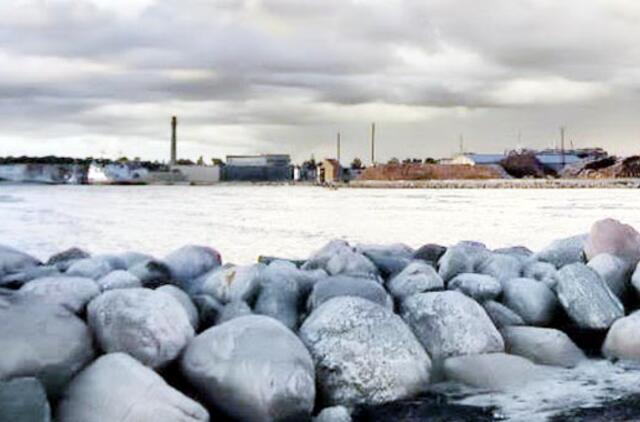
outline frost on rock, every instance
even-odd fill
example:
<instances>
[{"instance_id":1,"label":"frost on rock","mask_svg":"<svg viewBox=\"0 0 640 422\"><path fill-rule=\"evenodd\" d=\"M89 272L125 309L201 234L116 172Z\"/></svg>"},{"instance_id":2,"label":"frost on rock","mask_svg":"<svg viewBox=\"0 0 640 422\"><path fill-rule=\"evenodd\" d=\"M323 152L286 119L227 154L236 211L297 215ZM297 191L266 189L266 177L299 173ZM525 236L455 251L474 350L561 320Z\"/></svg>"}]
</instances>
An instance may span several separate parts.
<instances>
[{"instance_id":1,"label":"frost on rock","mask_svg":"<svg viewBox=\"0 0 640 422\"><path fill-rule=\"evenodd\" d=\"M588 235L589 234L584 234L556 240L533 256L535 260L552 263L557 269L570 264L584 261L584 248Z\"/></svg>"},{"instance_id":2,"label":"frost on rock","mask_svg":"<svg viewBox=\"0 0 640 422\"><path fill-rule=\"evenodd\" d=\"M514 278L520 277L522 270L522 260L512 255L499 254L493 253L484 260L478 263L477 272L482 274L489 275L500 281L508 280Z\"/></svg>"},{"instance_id":3,"label":"frost on rock","mask_svg":"<svg viewBox=\"0 0 640 422\"><path fill-rule=\"evenodd\" d=\"M111 272L97 281L97 283L102 291L126 288L131 288L142 287L142 284L139 278L129 272L125 270L116 270Z\"/></svg>"},{"instance_id":4,"label":"frost on rock","mask_svg":"<svg viewBox=\"0 0 640 422\"><path fill-rule=\"evenodd\" d=\"M295 277L271 270L267 267L260 278L259 292L254 307L255 313L275 318L285 325L289 329L294 330L297 328L299 316L299 310L302 301L299 287Z\"/></svg>"},{"instance_id":5,"label":"frost on rock","mask_svg":"<svg viewBox=\"0 0 640 422\"><path fill-rule=\"evenodd\" d=\"M188 315L189 321L195 331L198 329L199 319L198 310L188 295L183 291L177 287L172 285L164 285L157 288L156 291L166 293L174 297L182 306Z\"/></svg>"},{"instance_id":6,"label":"frost on rock","mask_svg":"<svg viewBox=\"0 0 640 422\"><path fill-rule=\"evenodd\" d=\"M504 327L511 326L525 325L524 320L516 313L499 302L489 300L483 303L483 307L494 324L499 329Z\"/></svg>"},{"instance_id":7,"label":"frost on rock","mask_svg":"<svg viewBox=\"0 0 640 422\"><path fill-rule=\"evenodd\" d=\"M615 321L609 330L602 348L603 355L611 359L631 360L640 361L640 337L638 334L640 331L640 311L636 311L628 316L619 319Z\"/></svg>"},{"instance_id":8,"label":"frost on rock","mask_svg":"<svg viewBox=\"0 0 640 422\"><path fill-rule=\"evenodd\" d=\"M234 301L244 301L250 304L253 304L258 294L260 287L260 278L265 267L262 263L253 265L241 266L227 265L217 268L205 276L199 289L199 293L209 294L221 302L226 303Z\"/></svg>"},{"instance_id":9,"label":"frost on rock","mask_svg":"<svg viewBox=\"0 0 640 422\"><path fill-rule=\"evenodd\" d=\"M447 249L438 262L439 274L445 282L462 273L474 273L477 265L484 261L491 253L483 244L472 242L459 242L459 243Z\"/></svg>"},{"instance_id":10,"label":"frost on rock","mask_svg":"<svg viewBox=\"0 0 640 422\"><path fill-rule=\"evenodd\" d=\"M503 282L503 296L502 300L505 305L522 317L525 322L530 325L543 326L549 325L554 318L559 307L558 299L553 291L543 283L532 279L522 278L517 278Z\"/></svg>"},{"instance_id":11,"label":"frost on rock","mask_svg":"<svg viewBox=\"0 0 640 422\"><path fill-rule=\"evenodd\" d=\"M430 378L431 364L429 357L411 331L400 318L391 311L368 300L356 297L339 297L325 302L308 317L300 329L300 337L310 351L316 364L317 383L321 402L325 405L377 404L411 397L425 390Z\"/></svg>"},{"instance_id":12,"label":"frost on rock","mask_svg":"<svg viewBox=\"0 0 640 422\"><path fill-rule=\"evenodd\" d=\"M313 417L313 422L351 422L352 420L351 415L349 411L346 407L342 406L334 406L332 407L324 408L314 419Z\"/></svg>"},{"instance_id":13,"label":"frost on rock","mask_svg":"<svg viewBox=\"0 0 640 422\"><path fill-rule=\"evenodd\" d=\"M9 274L18 273L32 267L40 265L40 261L37 259L27 254L4 245L0 245L0 277Z\"/></svg>"},{"instance_id":14,"label":"frost on rock","mask_svg":"<svg viewBox=\"0 0 640 422\"><path fill-rule=\"evenodd\" d=\"M480 388L498 391L506 391L523 386L527 383L541 379L546 375L543 367L536 365L524 358L503 353L489 353L447 358L444 363L444 371L447 379Z\"/></svg>"},{"instance_id":15,"label":"frost on rock","mask_svg":"<svg viewBox=\"0 0 640 422\"><path fill-rule=\"evenodd\" d=\"M450 290L458 291L480 302L496 299L502 292L502 286L498 280L489 275L481 274L464 273L458 275L449 281L447 288Z\"/></svg>"},{"instance_id":16,"label":"frost on rock","mask_svg":"<svg viewBox=\"0 0 640 422\"><path fill-rule=\"evenodd\" d=\"M111 265L108 260L98 257L93 257L91 258L87 258L76 261L68 268L65 274L69 276L82 277L91 278L89 279L97 280L103 277L115 269Z\"/></svg>"},{"instance_id":17,"label":"frost on rock","mask_svg":"<svg viewBox=\"0 0 640 422\"><path fill-rule=\"evenodd\" d=\"M571 319L575 322L578 327L586 329L603 330L610 327L614 321L624 316L624 307L596 272L584 264L576 263L562 268L558 273L558 283L556 287L556 291L560 302Z\"/></svg>"},{"instance_id":18,"label":"frost on rock","mask_svg":"<svg viewBox=\"0 0 640 422\"><path fill-rule=\"evenodd\" d=\"M210 247L191 245L186 245L172 252L164 258L164 262L169 269L173 280L185 291L189 291L191 282L206 273L221 265L221 256L218 251Z\"/></svg>"},{"instance_id":19,"label":"frost on rock","mask_svg":"<svg viewBox=\"0 0 640 422\"><path fill-rule=\"evenodd\" d=\"M633 269L633 265L629 260L607 253L602 253L590 259L587 265L597 273L615 295L620 298L624 295L628 288Z\"/></svg>"},{"instance_id":20,"label":"frost on rock","mask_svg":"<svg viewBox=\"0 0 640 422\"><path fill-rule=\"evenodd\" d=\"M308 351L294 333L277 321L269 317L253 315L234 319L204 331L189 344L181 359L181 369L188 382L194 386L201 396L233 418L244 421L306 420L310 417L315 401L315 386L314 365Z\"/></svg>"},{"instance_id":21,"label":"frost on rock","mask_svg":"<svg viewBox=\"0 0 640 422\"><path fill-rule=\"evenodd\" d=\"M70 379L94 357L91 332L81 319L65 308L54 304L29 301L14 297L8 298L0 296L0 359L0 381L18 377L37 377L46 388L49 397L56 398Z\"/></svg>"},{"instance_id":22,"label":"frost on rock","mask_svg":"<svg viewBox=\"0 0 640 422\"><path fill-rule=\"evenodd\" d=\"M628 260L634 265L640 260L640 234L632 227L613 219L604 219L595 222L592 226L585 245L585 254L588 260L590 260L599 254L606 253L612 254Z\"/></svg>"},{"instance_id":23,"label":"frost on rock","mask_svg":"<svg viewBox=\"0 0 640 422\"><path fill-rule=\"evenodd\" d=\"M523 277L533 279L542 282L550 288L554 289L557 282L557 271L556 266L548 262L534 261L530 261L523 267Z\"/></svg>"},{"instance_id":24,"label":"frost on rock","mask_svg":"<svg viewBox=\"0 0 640 422\"><path fill-rule=\"evenodd\" d=\"M56 421L61 422L100 422L111 421L115 422L138 421L169 422L209 422L209 415L204 407L167 384L161 376L128 355L121 353L113 353L102 356L85 369L70 383L58 407Z\"/></svg>"},{"instance_id":25,"label":"frost on rock","mask_svg":"<svg viewBox=\"0 0 640 422\"><path fill-rule=\"evenodd\" d=\"M555 329L524 326L515 326L511 327L505 327L501 332L505 341L507 353L524 357L538 364L570 368L574 367L586 359L585 355L565 333Z\"/></svg>"},{"instance_id":26,"label":"frost on rock","mask_svg":"<svg viewBox=\"0 0 640 422\"><path fill-rule=\"evenodd\" d=\"M86 305L94 298L100 294L100 289L97 283L91 279L82 277L72 277L62 276L60 277L47 277L34 280L26 284L18 291L18 295L28 300L35 300L60 305L65 307L73 312L78 313L84 311Z\"/></svg>"},{"instance_id":27,"label":"frost on rock","mask_svg":"<svg viewBox=\"0 0 640 422\"><path fill-rule=\"evenodd\" d=\"M317 283L314 287L308 299L308 303L307 307L310 312L316 309L321 305L331 299L336 297L347 296L361 297L393 310L393 302L391 298L387 293L380 283L371 279L345 276L333 276L325 279Z\"/></svg>"},{"instance_id":28,"label":"frost on rock","mask_svg":"<svg viewBox=\"0 0 640 422\"><path fill-rule=\"evenodd\" d=\"M190 323L187 313L179 301L169 294L144 288L112 290L104 293L92 301L87 308L87 319L101 348L106 352L125 352L149 366L156 368L164 366L179 356L181 352L194 335L194 330Z\"/></svg>"},{"instance_id":29,"label":"frost on rock","mask_svg":"<svg viewBox=\"0 0 640 422\"><path fill-rule=\"evenodd\" d=\"M461 293L453 291L416 294L402 302L402 315L433 360L441 360L447 357L481 353L500 352L504 350L504 343L500 334L482 307L477 302Z\"/></svg>"},{"instance_id":30,"label":"frost on rock","mask_svg":"<svg viewBox=\"0 0 640 422\"><path fill-rule=\"evenodd\" d=\"M313 254L302 267L303 270L323 269L330 275L347 275L373 278L377 278L378 274L377 268L372 261L362 254L357 252L345 242L340 240L335 240L330 242L318 251Z\"/></svg>"},{"instance_id":31,"label":"frost on rock","mask_svg":"<svg viewBox=\"0 0 640 422\"><path fill-rule=\"evenodd\" d=\"M6 381L0 381L0 421L11 422L51 422L51 412L49 403L47 399L46 392L40 381L32 377L16 378Z\"/></svg>"},{"instance_id":32,"label":"frost on rock","mask_svg":"<svg viewBox=\"0 0 640 422\"><path fill-rule=\"evenodd\" d=\"M394 298L400 301L414 294L431 291L444 290L444 284L443 280L433 267L423 261L417 260L407 265L402 271L391 279L387 285L389 291Z\"/></svg>"}]
</instances>

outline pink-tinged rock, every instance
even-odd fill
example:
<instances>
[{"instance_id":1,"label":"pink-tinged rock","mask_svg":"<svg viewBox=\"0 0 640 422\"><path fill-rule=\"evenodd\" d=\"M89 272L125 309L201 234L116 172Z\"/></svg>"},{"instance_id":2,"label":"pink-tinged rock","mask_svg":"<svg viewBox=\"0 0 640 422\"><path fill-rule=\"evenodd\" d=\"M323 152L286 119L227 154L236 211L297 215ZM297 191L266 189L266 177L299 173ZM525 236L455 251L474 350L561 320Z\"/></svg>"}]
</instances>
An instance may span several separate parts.
<instances>
[{"instance_id":1,"label":"pink-tinged rock","mask_svg":"<svg viewBox=\"0 0 640 422\"><path fill-rule=\"evenodd\" d=\"M628 259L635 264L640 260L640 234L632 227L613 219L602 219L592 225L585 247L585 253L587 260L591 260L595 256L603 253L607 253Z\"/></svg>"}]
</instances>

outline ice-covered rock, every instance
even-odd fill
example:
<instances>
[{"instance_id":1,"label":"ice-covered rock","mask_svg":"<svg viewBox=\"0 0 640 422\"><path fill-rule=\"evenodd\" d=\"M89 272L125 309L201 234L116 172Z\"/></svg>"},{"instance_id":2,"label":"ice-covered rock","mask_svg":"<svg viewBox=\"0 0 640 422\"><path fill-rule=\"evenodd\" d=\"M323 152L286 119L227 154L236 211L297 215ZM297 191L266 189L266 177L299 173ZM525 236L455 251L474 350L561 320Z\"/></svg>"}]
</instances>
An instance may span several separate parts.
<instances>
[{"instance_id":1,"label":"ice-covered rock","mask_svg":"<svg viewBox=\"0 0 640 422\"><path fill-rule=\"evenodd\" d=\"M169 294L175 298L182 306L188 315L189 321L195 331L198 329L199 317L198 310L188 295L183 291L177 287L172 285L164 285L157 288L157 291Z\"/></svg>"},{"instance_id":2,"label":"ice-covered rock","mask_svg":"<svg viewBox=\"0 0 640 422\"><path fill-rule=\"evenodd\" d=\"M439 274L445 282L462 273L473 273L477 265L484 261L491 253L483 244L472 242L459 242L459 243L447 249L438 262L438 268Z\"/></svg>"},{"instance_id":3,"label":"ice-covered rock","mask_svg":"<svg viewBox=\"0 0 640 422\"><path fill-rule=\"evenodd\" d=\"M453 290L458 291L480 302L496 299L502 292L502 286L499 281L492 276L483 274L462 273L450 280L447 286L448 290Z\"/></svg>"},{"instance_id":4,"label":"ice-covered rock","mask_svg":"<svg viewBox=\"0 0 640 422\"><path fill-rule=\"evenodd\" d=\"M97 283L93 280L89 278L79 277L65 277L47 277L34 280L24 285L18 292L19 295L27 300L34 300L61 305L76 313L82 312L90 301L100 294L100 289Z\"/></svg>"},{"instance_id":5,"label":"ice-covered rock","mask_svg":"<svg viewBox=\"0 0 640 422\"><path fill-rule=\"evenodd\" d=\"M557 270L554 264L547 262L535 261L531 261L526 263L523 269L523 277L533 279L542 282L550 288L554 289L557 282Z\"/></svg>"},{"instance_id":6,"label":"ice-covered rock","mask_svg":"<svg viewBox=\"0 0 640 422\"><path fill-rule=\"evenodd\" d=\"M406 245L401 243L387 245L357 245L355 251L364 255L373 262L382 276L386 279L401 271L410 263L413 249Z\"/></svg>"},{"instance_id":7,"label":"ice-covered rock","mask_svg":"<svg viewBox=\"0 0 640 422\"><path fill-rule=\"evenodd\" d=\"M477 270L479 273L491 276L497 280L502 281L520 277L522 270L522 263L521 259L511 255L493 253L484 260L478 263Z\"/></svg>"},{"instance_id":8,"label":"ice-covered rock","mask_svg":"<svg viewBox=\"0 0 640 422\"><path fill-rule=\"evenodd\" d=\"M640 337L638 334L640 331L640 311L637 311L625 317L619 319L614 322L608 332L602 348L603 355L611 359L631 360L640 361Z\"/></svg>"},{"instance_id":9,"label":"ice-covered rock","mask_svg":"<svg viewBox=\"0 0 640 422\"><path fill-rule=\"evenodd\" d=\"M525 326L512 326L510 327L504 327L501 332L505 341L506 349L508 353L524 357L538 364L571 368L577 365L586 359L584 354L564 332L555 329Z\"/></svg>"},{"instance_id":10,"label":"ice-covered rock","mask_svg":"<svg viewBox=\"0 0 640 422\"><path fill-rule=\"evenodd\" d=\"M615 295L620 298L624 295L630 284L630 280L633 269L633 264L627 259L607 253L602 253L590 259L587 265L595 271L608 286Z\"/></svg>"},{"instance_id":11,"label":"ice-covered rock","mask_svg":"<svg viewBox=\"0 0 640 422\"><path fill-rule=\"evenodd\" d=\"M509 326L514 326L525 325L524 320L516 313L499 302L489 300L482 304L489 317L497 328L501 328Z\"/></svg>"},{"instance_id":12,"label":"ice-covered rock","mask_svg":"<svg viewBox=\"0 0 640 422\"><path fill-rule=\"evenodd\" d=\"M115 269L111 265L108 260L97 257L90 258L87 258L75 261L67 270L65 274L69 276L82 277L89 278L95 280L102 278Z\"/></svg>"},{"instance_id":13,"label":"ice-covered rock","mask_svg":"<svg viewBox=\"0 0 640 422\"><path fill-rule=\"evenodd\" d=\"M97 283L102 291L117 289L143 287L140 279L131 273L125 270L115 270L106 275L98 280Z\"/></svg>"},{"instance_id":14,"label":"ice-covered rock","mask_svg":"<svg viewBox=\"0 0 640 422\"><path fill-rule=\"evenodd\" d=\"M640 297L640 264L639 262L632 274L630 281L631 281L631 285L636 293L636 297Z\"/></svg>"},{"instance_id":15,"label":"ice-covered rock","mask_svg":"<svg viewBox=\"0 0 640 422\"><path fill-rule=\"evenodd\" d=\"M584 264L576 263L563 267L558 273L558 282L556 289L558 299L571 319L581 328L588 329L601 330L609 328L614 321L624 316L624 309L622 304L596 272Z\"/></svg>"},{"instance_id":16,"label":"ice-covered rock","mask_svg":"<svg viewBox=\"0 0 640 422\"><path fill-rule=\"evenodd\" d=\"M393 244L384 245L370 244L358 244L354 249L356 252L366 254L376 254L380 256L391 256L409 258L413 255L414 251L411 247L403 243L395 243Z\"/></svg>"},{"instance_id":17,"label":"ice-covered rock","mask_svg":"<svg viewBox=\"0 0 640 422\"><path fill-rule=\"evenodd\" d=\"M503 282L503 295L502 302L509 308L515 312L529 325L542 326L546 326L550 324L555 316L559 306L557 298L553 291L543 283L532 279L524 278L517 278L509 280Z\"/></svg>"},{"instance_id":18,"label":"ice-covered rock","mask_svg":"<svg viewBox=\"0 0 640 422\"><path fill-rule=\"evenodd\" d=\"M411 397L423 391L429 381L431 366L429 357L411 331L400 318L391 311L368 300L357 297L338 297L324 303L307 318L300 330L300 337L310 351L316 364L317 383L323 404L334 405L376 404Z\"/></svg>"},{"instance_id":19,"label":"ice-covered rock","mask_svg":"<svg viewBox=\"0 0 640 422\"><path fill-rule=\"evenodd\" d=\"M19 288L26 283L39 278L60 276L61 274L57 267L53 266L35 266L33 267L29 267L19 272L6 275L4 277L0 275L0 286L11 288Z\"/></svg>"},{"instance_id":20,"label":"ice-covered rock","mask_svg":"<svg viewBox=\"0 0 640 422\"><path fill-rule=\"evenodd\" d=\"M291 330L295 330L298 324L299 312L302 300L299 287L295 278L290 276L286 276L279 272L274 272L266 269L260 279L259 292L254 307L254 313L272 317L278 320Z\"/></svg>"},{"instance_id":21,"label":"ice-covered rock","mask_svg":"<svg viewBox=\"0 0 640 422\"><path fill-rule=\"evenodd\" d=\"M52 255L47 261L46 265L50 265L55 266L61 271L65 271L76 261L83 259L90 258L90 254L79 248L73 247L71 248L56 254Z\"/></svg>"},{"instance_id":22,"label":"ice-covered rock","mask_svg":"<svg viewBox=\"0 0 640 422\"><path fill-rule=\"evenodd\" d=\"M387 286L390 294L396 299L400 301L414 294L431 291L444 290L444 282L440 276L432 266L421 260L415 260L409 264L398 274L388 281Z\"/></svg>"},{"instance_id":23,"label":"ice-covered rock","mask_svg":"<svg viewBox=\"0 0 640 422\"><path fill-rule=\"evenodd\" d=\"M296 281L301 295L305 297L309 294L314 285L319 281L329 276L323 269L309 270L301 270L292 263L288 261L280 260L274 260L266 267L263 273L266 278L290 278Z\"/></svg>"},{"instance_id":24,"label":"ice-covered rock","mask_svg":"<svg viewBox=\"0 0 640 422\"><path fill-rule=\"evenodd\" d=\"M122 289L107 291L92 301L87 308L88 321L102 350L108 353L115 352L126 352L146 365L155 368L164 366L179 356L181 352L195 334L186 311L176 298L169 294L144 288Z\"/></svg>"},{"instance_id":25,"label":"ice-covered rock","mask_svg":"<svg viewBox=\"0 0 640 422\"><path fill-rule=\"evenodd\" d=\"M192 300L198 311L199 321L199 328L203 330L212 326L218 323L218 318L219 318L224 306L221 302L212 296L207 294L198 294L191 297Z\"/></svg>"},{"instance_id":26,"label":"ice-covered rock","mask_svg":"<svg viewBox=\"0 0 640 422\"><path fill-rule=\"evenodd\" d=\"M17 378L4 382L0 382L0 421L9 422L51 422L51 411L44 387L38 379L30 377L25 378Z\"/></svg>"},{"instance_id":27,"label":"ice-covered rock","mask_svg":"<svg viewBox=\"0 0 640 422\"><path fill-rule=\"evenodd\" d=\"M552 263L557 269L570 264L584 261L584 247L588 236L587 234L584 234L556 240L533 256L535 260Z\"/></svg>"},{"instance_id":28,"label":"ice-covered rock","mask_svg":"<svg viewBox=\"0 0 640 422\"><path fill-rule=\"evenodd\" d=\"M436 268L439 261L442 256L446 252L447 248L443 246L437 244L433 244L429 243L431 244L426 244L417 249L412 256L412 259L424 261L429 264Z\"/></svg>"},{"instance_id":29,"label":"ice-covered rock","mask_svg":"<svg viewBox=\"0 0 640 422\"><path fill-rule=\"evenodd\" d=\"M97 260L101 260L105 262L114 270L127 270L127 264L121 255L111 254L99 254L92 257Z\"/></svg>"},{"instance_id":30,"label":"ice-covered rock","mask_svg":"<svg viewBox=\"0 0 640 422\"><path fill-rule=\"evenodd\" d=\"M408 298L402 303L401 310L403 317L432 358L439 361L447 357L481 353L500 352L504 350L504 343L500 334L482 307L477 302L463 294L455 291L438 292L417 294Z\"/></svg>"},{"instance_id":31,"label":"ice-covered rock","mask_svg":"<svg viewBox=\"0 0 640 422\"><path fill-rule=\"evenodd\" d=\"M246 302L242 301L237 301L233 302L230 302L224 305L220 310L217 316L216 320L216 324L221 324L225 322L236 318L253 314L252 310Z\"/></svg>"},{"instance_id":32,"label":"ice-covered rock","mask_svg":"<svg viewBox=\"0 0 640 422\"><path fill-rule=\"evenodd\" d=\"M640 260L640 234L632 227L613 219L603 219L594 223L591 228L584 249L587 260L590 260L596 256L603 253L607 253L627 259L634 265Z\"/></svg>"},{"instance_id":33,"label":"ice-covered rock","mask_svg":"<svg viewBox=\"0 0 640 422\"><path fill-rule=\"evenodd\" d=\"M94 357L91 332L81 319L62 306L32 301L26 301L18 297L4 297L0 295L0 358L0 381L20 377L36 377L43 383L50 397L56 398L68 381Z\"/></svg>"},{"instance_id":34,"label":"ice-covered rock","mask_svg":"<svg viewBox=\"0 0 640 422\"><path fill-rule=\"evenodd\" d=\"M154 260L153 256L133 251L128 251L118 255L119 259L124 263L126 270L130 269L136 265L147 261Z\"/></svg>"},{"instance_id":35,"label":"ice-covered rock","mask_svg":"<svg viewBox=\"0 0 640 422\"><path fill-rule=\"evenodd\" d=\"M528 248L524 246L512 246L508 247L505 247L492 250L494 254L501 254L513 256L519 259L523 262L529 259L533 255L533 251Z\"/></svg>"},{"instance_id":36,"label":"ice-covered rock","mask_svg":"<svg viewBox=\"0 0 640 422\"><path fill-rule=\"evenodd\" d=\"M378 269L372 261L362 254L357 252L345 242L340 240L333 240L312 255L302 267L303 270L323 269L330 275L346 275L375 278L378 276Z\"/></svg>"},{"instance_id":37,"label":"ice-covered rock","mask_svg":"<svg viewBox=\"0 0 640 422\"><path fill-rule=\"evenodd\" d=\"M393 301L381 284L376 281L366 278L343 276L333 276L318 282L314 287L309 297L307 306L309 311L312 311L324 303L333 298L343 296L353 296L363 298L393 310Z\"/></svg>"},{"instance_id":38,"label":"ice-covered rock","mask_svg":"<svg viewBox=\"0 0 640 422\"><path fill-rule=\"evenodd\" d=\"M253 421L303 420L311 415L315 400L315 386L314 365L308 351L294 333L276 320L263 316L253 315L234 319L204 331L189 344L181 359L181 369L186 378L206 400L237 420Z\"/></svg>"},{"instance_id":39,"label":"ice-covered rock","mask_svg":"<svg viewBox=\"0 0 640 422\"><path fill-rule=\"evenodd\" d=\"M8 274L19 273L29 268L37 266L41 264L39 260L25 253L4 245L0 245L0 277Z\"/></svg>"},{"instance_id":40,"label":"ice-covered rock","mask_svg":"<svg viewBox=\"0 0 640 422\"><path fill-rule=\"evenodd\" d=\"M161 376L128 355L121 353L110 353L99 358L84 370L70 383L58 407L56 421L61 422L104 422L108 421L119 422L137 421L172 422L209 422L209 415L204 407L167 384Z\"/></svg>"},{"instance_id":41,"label":"ice-covered rock","mask_svg":"<svg viewBox=\"0 0 640 422\"><path fill-rule=\"evenodd\" d=\"M171 274L167 265L157 260L152 259L139 262L129 267L128 271L139 279L144 287L153 288L169 283L171 279Z\"/></svg>"},{"instance_id":42,"label":"ice-covered rock","mask_svg":"<svg viewBox=\"0 0 640 422\"><path fill-rule=\"evenodd\" d=\"M520 387L531 381L540 380L546 375L543 368L522 357L503 353L489 353L447 358L444 363L444 372L447 379L480 388L498 391L506 391Z\"/></svg>"},{"instance_id":43,"label":"ice-covered rock","mask_svg":"<svg viewBox=\"0 0 640 422\"><path fill-rule=\"evenodd\" d=\"M189 285L192 281L215 268L221 266L221 256L218 251L210 247L191 245L186 245L172 252L165 257L164 262L169 269L173 280L185 291L190 291Z\"/></svg>"},{"instance_id":44,"label":"ice-covered rock","mask_svg":"<svg viewBox=\"0 0 640 422\"><path fill-rule=\"evenodd\" d=\"M202 283L199 288L199 292L211 295L221 302L226 303L234 301L244 301L252 305L257 297L260 289L260 280L265 266L261 264L241 266L228 265L222 266L209 273L203 278Z\"/></svg>"},{"instance_id":45,"label":"ice-covered rock","mask_svg":"<svg viewBox=\"0 0 640 422\"><path fill-rule=\"evenodd\" d=\"M351 422L352 420L351 415L349 411L346 407L342 406L333 406L322 409L320 413L314 418L313 417L313 422Z\"/></svg>"}]
</instances>

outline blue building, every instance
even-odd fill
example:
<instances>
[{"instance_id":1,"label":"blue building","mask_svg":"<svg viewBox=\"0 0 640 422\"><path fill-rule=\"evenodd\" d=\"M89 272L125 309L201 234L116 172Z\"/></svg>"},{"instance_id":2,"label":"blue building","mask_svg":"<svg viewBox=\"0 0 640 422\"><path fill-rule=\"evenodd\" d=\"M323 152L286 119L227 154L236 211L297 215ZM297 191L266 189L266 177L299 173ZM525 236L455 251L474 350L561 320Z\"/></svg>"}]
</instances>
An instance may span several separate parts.
<instances>
[{"instance_id":1,"label":"blue building","mask_svg":"<svg viewBox=\"0 0 640 422\"><path fill-rule=\"evenodd\" d=\"M290 156L286 154L266 154L264 155L235 155L226 157L226 164L223 170L223 180L230 181L288 181L293 179L293 169L291 163Z\"/></svg>"}]
</instances>

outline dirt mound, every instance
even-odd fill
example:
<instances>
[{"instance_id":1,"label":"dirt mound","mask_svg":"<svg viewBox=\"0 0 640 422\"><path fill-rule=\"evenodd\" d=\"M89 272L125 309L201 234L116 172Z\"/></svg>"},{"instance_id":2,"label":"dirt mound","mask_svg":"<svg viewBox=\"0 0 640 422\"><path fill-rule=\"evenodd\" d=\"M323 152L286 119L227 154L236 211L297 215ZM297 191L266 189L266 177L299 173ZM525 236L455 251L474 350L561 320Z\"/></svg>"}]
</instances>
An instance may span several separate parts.
<instances>
[{"instance_id":1,"label":"dirt mound","mask_svg":"<svg viewBox=\"0 0 640 422\"><path fill-rule=\"evenodd\" d=\"M478 165L473 166L469 165L455 165L425 164L410 163L406 164L395 164L379 165L365 169L357 180L444 180L467 179L500 179L505 178L505 174L498 166Z\"/></svg>"},{"instance_id":2,"label":"dirt mound","mask_svg":"<svg viewBox=\"0 0 640 422\"><path fill-rule=\"evenodd\" d=\"M554 176L556 175L555 171L544 166L538 159L533 151L525 151L523 152L513 152L511 153L501 161L501 165L509 175L518 178L530 177L539 178L543 178L547 176Z\"/></svg>"}]
</instances>

